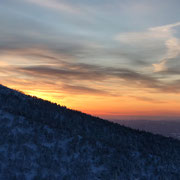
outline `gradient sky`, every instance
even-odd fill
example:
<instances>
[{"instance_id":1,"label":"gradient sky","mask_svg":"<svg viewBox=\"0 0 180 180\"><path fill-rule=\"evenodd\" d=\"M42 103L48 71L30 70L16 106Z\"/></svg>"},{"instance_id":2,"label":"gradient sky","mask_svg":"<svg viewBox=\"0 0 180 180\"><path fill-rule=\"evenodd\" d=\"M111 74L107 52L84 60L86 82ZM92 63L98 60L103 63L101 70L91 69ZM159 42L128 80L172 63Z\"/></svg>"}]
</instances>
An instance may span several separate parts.
<instances>
[{"instance_id":1,"label":"gradient sky","mask_svg":"<svg viewBox=\"0 0 180 180\"><path fill-rule=\"evenodd\" d=\"M70 108L78 110L98 116L110 119L145 118L155 119L158 118L176 118L180 117L180 17L179 9L180 5L180 0L100 0L29 0L0 0L0 83L7 86L20 90L28 94L37 96L66 106Z\"/></svg>"}]
</instances>

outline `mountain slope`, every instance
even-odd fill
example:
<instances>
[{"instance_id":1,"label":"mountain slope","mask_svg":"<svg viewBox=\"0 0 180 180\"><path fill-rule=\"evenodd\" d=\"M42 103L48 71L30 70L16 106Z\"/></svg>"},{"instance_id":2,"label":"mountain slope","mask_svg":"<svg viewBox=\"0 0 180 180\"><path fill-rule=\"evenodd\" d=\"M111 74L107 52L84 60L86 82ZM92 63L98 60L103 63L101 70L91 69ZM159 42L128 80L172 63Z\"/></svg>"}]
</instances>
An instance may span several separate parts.
<instances>
[{"instance_id":1,"label":"mountain slope","mask_svg":"<svg viewBox=\"0 0 180 180\"><path fill-rule=\"evenodd\" d=\"M70 180L95 180L99 179L106 180L132 180L137 179L141 180L146 179L152 180L165 179L180 179L180 141L174 139L130 129L77 111L73 111L49 102L33 97L28 96L0 85L0 130L1 134L0 139L0 179L12 180L13 179L19 179Z\"/></svg>"}]
</instances>

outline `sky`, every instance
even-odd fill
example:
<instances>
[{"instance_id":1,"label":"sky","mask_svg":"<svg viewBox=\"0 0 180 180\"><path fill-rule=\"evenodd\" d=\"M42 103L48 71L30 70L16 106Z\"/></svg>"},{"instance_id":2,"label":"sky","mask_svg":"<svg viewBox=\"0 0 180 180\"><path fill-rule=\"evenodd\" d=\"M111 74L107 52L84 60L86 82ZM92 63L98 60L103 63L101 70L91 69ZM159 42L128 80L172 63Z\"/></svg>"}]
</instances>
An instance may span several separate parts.
<instances>
[{"instance_id":1,"label":"sky","mask_svg":"<svg viewBox=\"0 0 180 180\"><path fill-rule=\"evenodd\" d=\"M0 83L4 85L21 91L28 94L52 101L69 108L77 110L111 120L126 119L150 119L154 120L159 119L180 119L180 15L179 10L180 4L179 0L98 0L0 0Z\"/></svg>"}]
</instances>

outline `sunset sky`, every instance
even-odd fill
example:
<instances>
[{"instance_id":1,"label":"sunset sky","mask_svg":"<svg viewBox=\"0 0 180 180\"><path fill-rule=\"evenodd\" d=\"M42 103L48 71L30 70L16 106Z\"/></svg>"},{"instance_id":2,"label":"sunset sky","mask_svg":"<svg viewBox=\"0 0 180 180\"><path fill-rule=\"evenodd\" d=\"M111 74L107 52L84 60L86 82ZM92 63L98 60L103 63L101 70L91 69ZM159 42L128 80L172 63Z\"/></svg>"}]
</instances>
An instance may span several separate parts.
<instances>
[{"instance_id":1,"label":"sunset sky","mask_svg":"<svg viewBox=\"0 0 180 180\"><path fill-rule=\"evenodd\" d=\"M20 90L28 94L52 101L65 106L69 108L78 110L108 119L149 118L147 119L172 118L180 118L180 24L180 0L174 0L77 0L0 0L0 83L11 88Z\"/></svg>"}]
</instances>

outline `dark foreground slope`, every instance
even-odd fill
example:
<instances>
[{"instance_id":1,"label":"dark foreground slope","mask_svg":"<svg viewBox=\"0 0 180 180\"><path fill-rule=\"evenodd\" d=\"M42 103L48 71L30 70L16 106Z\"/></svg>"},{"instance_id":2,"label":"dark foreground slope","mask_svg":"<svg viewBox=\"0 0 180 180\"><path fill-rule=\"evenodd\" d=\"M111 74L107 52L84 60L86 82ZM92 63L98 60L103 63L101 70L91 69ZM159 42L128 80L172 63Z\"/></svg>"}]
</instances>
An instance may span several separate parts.
<instances>
[{"instance_id":1,"label":"dark foreground slope","mask_svg":"<svg viewBox=\"0 0 180 180\"><path fill-rule=\"evenodd\" d=\"M0 175L0 179L5 180L21 180L26 179L43 180L96 180L100 179L105 180L162 180L180 180L180 141L131 129L75 111L70 110L64 107L61 107L46 101L28 96L0 85Z\"/></svg>"}]
</instances>

